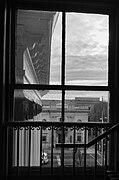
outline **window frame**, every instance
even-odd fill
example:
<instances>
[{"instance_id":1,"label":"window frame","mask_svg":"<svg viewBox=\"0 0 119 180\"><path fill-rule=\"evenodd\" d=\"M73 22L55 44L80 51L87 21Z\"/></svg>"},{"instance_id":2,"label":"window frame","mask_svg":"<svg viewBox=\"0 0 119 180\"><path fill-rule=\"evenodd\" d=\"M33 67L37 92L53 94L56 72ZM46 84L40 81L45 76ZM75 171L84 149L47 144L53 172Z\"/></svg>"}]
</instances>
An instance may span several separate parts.
<instances>
[{"instance_id":1,"label":"window frame","mask_svg":"<svg viewBox=\"0 0 119 180\"><path fill-rule=\"evenodd\" d=\"M12 77L7 81L11 82L9 84L8 91L10 95L9 98L9 103L10 103L12 99L13 102L14 89L21 89L46 90L61 90L62 92L62 120L64 119L65 107L65 92L66 90L70 90L87 91L108 91L110 94L110 119L114 119L115 116L116 118L115 111L115 99L116 101L115 92L115 88L117 85L116 81L117 79L116 75L117 71L116 66L116 52L113 50L116 49L116 44L115 46L116 39L115 35L116 33L115 10L114 8L113 12L110 7L103 8L99 6L97 10L96 11L96 7L86 5L82 6L83 5L78 4L79 7L78 12L76 6L72 8L69 6L67 9L65 6L66 12L74 12L73 9L75 9L75 12L84 13L100 13L109 15L109 46L108 51L109 49L108 68L108 85L106 86L97 86L71 85L65 85L65 29L66 28L62 28L62 57L61 78L61 85L49 85L21 84L16 84L15 82L15 16L16 10L21 8L24 9L36 10L48 10L50 11L55 10L53 6L53 10L50 5L48 9L46 7L42 6L38 9L38 7L34 6L31 9L31 6L27 6L27 8L23 8L21 4L18 3L12 11L11 9L10 15L11 13L10 19L12 19L11 24L11 49L9 46L9 52L11 56L10 58L9 56L9 60L11 63L11 69L9 63L9 77ZM10 122L13 118L13 104L9 108ZM62 23L63 27L65 27L65 11L62 10ZM58 8L55 8L56 12ZM62 9L58 9L59 11ZM27 5L27 4L28 3L24 4ZM64 8L62 7L61 7L59 8ZM115 61L112 60L115 59ZM43 3L39 4L40 5Z\"/></svg>"},{"instance_id":2,"label":"window frame","mask_svg":"<svg viewBox=\"0 0 119 180\"><path fill-rule=\"evenodd\" d=\"M51 4L47 2L47 7L46 9L46 4L42 2L37 3L39 2L34 3L32 0L28 6L28 2L16 1L14 5L12 4L10 8L11 8L8 12L8 17L10 14L10 22L12 24L8 26L10 31L11 37L9 37L9 33L7 34L8 38L8 42L10 39L10 44L7 48L7 52L9 52L9 58L7 54L6 61L6 70L9 69L9 72L10 80L7 76L7 71L5 72L6 76L7 93L6 100L10 106L5 105L8 116L6 114L6 119L9 119L9 121L13 121L13 109L14 107L12 101L13 103L14 97L14 90L17 89L30 89L45 90L43 89L50 90L61 90L62 92L62 121L64 120L65 112L65 90L83 90L98 91L96 90L103 91L109 91L110 93L110 119L111 119L115 120L112 122L116 122L117 114L117 100L116 96L117 92L118 92L116 88L117 86L117 59L116 55L117 51L116 42L116 35L117 33L116 28L115 11L116 7L114 6L112 11L112 7L109 6L111 5L106 5L99 3L99 7L96 3L89 5L89 4L77 3L72 5L72 3L66 4L68 3L61 4L59 3L60 6L58 7L57 3L52 2ZM109 64L108 68L109 68L108 80L109 84L105 87L101 86L74 86L66 85L64 84L65 70L65 43L63 40L62 45L62 63L62 75L63 73L62 80L62 85L46 85L24 84L15 84L15 13L16 9L22 9L45 10L54 10L58 11L62 10L64 15L64 10L71 12L75 11L93 13L108 13L109 15L109 35L110 33L111 37L109 40L109 61L108 59ZM65 39L65 31L63 28L62 33L62 38ZM65 20L63 15L62 21L63 19L63 24L65 24ZM10 65L11 67L12 70L10 70ZM39 4L40 9L38 7ZM65 6L68 5L70 6ZM78 4L78 8L77 5ZM8 57L8 61L7 58Z\"/></svg>"}]
</instances>

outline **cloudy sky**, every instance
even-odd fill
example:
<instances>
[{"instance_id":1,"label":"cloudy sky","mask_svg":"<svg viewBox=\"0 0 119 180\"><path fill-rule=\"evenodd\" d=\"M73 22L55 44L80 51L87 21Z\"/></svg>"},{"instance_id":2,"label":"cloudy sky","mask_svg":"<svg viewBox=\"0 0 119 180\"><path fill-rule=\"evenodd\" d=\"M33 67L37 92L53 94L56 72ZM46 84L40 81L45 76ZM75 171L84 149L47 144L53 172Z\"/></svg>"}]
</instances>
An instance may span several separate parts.
<instances>
[{"instance_id":1,"label":"cloudy sky","mask_svg":"<svg viewBox=\"0 0 119 180\"><path fill-rule=\"evenodd\" d=\"M106 86L108 82L108 40L109 32L108 34L109 29L108 24L108 15L91 14L79 13L67 13L66 16L66 31L65 29L66 35L65 44L66 58L65 79L65 83L68 85L97 85L102 86L102 85ZM50 83L51 84L61 84L61 63L62 57L61 58L62 51L61 53L62 46L61 48L62 42L62 29L61 24L62 26L62 19L61 14L60 12L58 19L52 38L51 62Z\"/></svg>"}]
</instances>

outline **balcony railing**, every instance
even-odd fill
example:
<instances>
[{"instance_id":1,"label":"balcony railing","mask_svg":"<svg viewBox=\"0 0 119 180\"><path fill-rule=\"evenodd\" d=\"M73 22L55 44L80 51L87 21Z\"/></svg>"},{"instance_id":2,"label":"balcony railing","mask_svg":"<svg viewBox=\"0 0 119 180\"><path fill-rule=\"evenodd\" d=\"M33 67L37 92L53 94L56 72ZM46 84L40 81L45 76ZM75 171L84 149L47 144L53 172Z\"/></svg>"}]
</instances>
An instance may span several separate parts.
<instances>
[{"instance_id":1,"label":"balcony railing","mask_svg":"<svg viewBox=\"0 0 119 180\"><path fill-rule=\"evenodd\" d=\"M95 179L97 174L97 169L103 168L103 173L105 173L109 164L109 146L110 134L119 128L119 124L115 125L110 123L85 123L79 122L81 123L63 122L55 122L25 121L23 122L8 122L5 124L6 138L6 159L7 157L6 166L6 177L12 172L14 172L14 175L19 176L23 175L23 171L28 176L32 176L37 174L38 176L45 175L65 175L63 174L75 175L82 174L83 177L85 177L87 172L93 171ZM77 134L80 132L81 135L82 133L81 142L77 142ZM43 135L47 133L48 137L47 136L48 140L43 141ZM58 136L60 133L60 142L58 142ZM81 153L81 157L78 153L78 149ZM46 153L48 157L44 157L44 153ZM43 158L46 158L46 165L44 160ZM72 135L72 139L68 138Z\"/></svg>"}]
</instances>

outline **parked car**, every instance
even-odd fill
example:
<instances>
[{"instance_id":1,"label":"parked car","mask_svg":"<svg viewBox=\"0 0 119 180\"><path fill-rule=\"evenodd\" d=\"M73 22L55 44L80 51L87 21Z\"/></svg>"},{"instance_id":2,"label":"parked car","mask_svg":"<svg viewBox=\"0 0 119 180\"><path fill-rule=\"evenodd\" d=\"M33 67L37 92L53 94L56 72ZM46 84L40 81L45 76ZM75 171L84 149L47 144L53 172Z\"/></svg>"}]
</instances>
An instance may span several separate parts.
<instances>
[{"instance_id":1,"label":"parked car","mask_svg":"<svg viewBox=\"0 0 119 180\"><path fill-rule=\"evenodd\" d=\"M48 162L48 154L45 152L43 152L42 155L42 164L47 164Z\"/></svg>"}]
</instances>

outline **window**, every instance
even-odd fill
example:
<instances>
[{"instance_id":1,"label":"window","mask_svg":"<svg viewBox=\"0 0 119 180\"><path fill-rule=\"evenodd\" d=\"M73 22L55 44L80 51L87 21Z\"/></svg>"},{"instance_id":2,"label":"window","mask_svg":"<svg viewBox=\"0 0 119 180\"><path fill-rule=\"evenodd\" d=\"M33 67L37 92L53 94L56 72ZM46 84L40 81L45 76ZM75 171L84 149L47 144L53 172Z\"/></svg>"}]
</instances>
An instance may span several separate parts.
<instances>
[{"instance_id":1,"label":"window","mask_svg":"<svg viewBox=\"0 0 119 180\"><path fill-rule=\"evenodd\" d=\"M16 50L15 61L15 85L17 88L14 92L15 106L16 109L21 108L21 116L22 114L22 109L17 102L20 98L27 100L27 110L30 106L30 102L34 102L33 107L31 107L32 115L37 120L42 118L42 112L39 117L36 106L42 107L43 100L49 102L49 108L60 108L59 112L61 113L62 121L66 121L66 115L68 111L68 106L74 109L80 109L79 119L83 121L88 121L88 113L94 104L102 103L102 104L106 103L107 114L106 114L108 123L109 121L109 103L110 99L109 76L110 69L109 68L109 14L70 12L65 12L65 13L54 11L44 11L26 10L18 9L16 12L16 27L15 31L16 37L15 52ZM23 119L28 119L27 115L20 118ZM22 87L22 89L18 89L17 87ZM24 105L26 102L22 100ZM28 88L30 84L31 89ZM56 85L58 89L55 89Z\"/></svg>"},{"instance_id":2,"label":"window","mask_svg":"<svg viewBox=\"0 0 119 180\"><path fill-rule=\"evenodd\" d=\"M70 143L72 143L72 136L70 136Z\"/></svg>"},{"instance_id":3,"label":"window","mask_svg":"<svg viewBox=\"0 0 119 180\"><path fill-rule=\"evenodd\" d=\"M43 135L42 137L42 141L45 142L47 142L47 137Z\"/></svg>"},{"instance_id":4,"label":"window","mask_svg":"<svg viewBox=\"0 0 119 180\"><path fill-rule=\"evenodd\" d=\"M77 142L81 142L81 136L79 135L77 135Z\"/></svg>"},{"instance_id":5,"label":"window","mask_svg":"<svg viewBox=\"0 0 119 180\"><path fill-rule=\"evenodd\" d=\"M10 90L9 97L11 101L9 105L10 109L9 120L12 121L29 122L33 122L34 126L38 122L42 122L47 125L50 122L69 122L74 123L105 122L110 122L114 114L113 104L114 106L113 91L114 83L115 81L113 73L115 68L112 62L112 57L114 57L112 46L113 42L109 39L111 35L113 36L110 25L113 24L111 12L104 10L105 11L99 10L95 11L91 9L87 11L68 10L64 11L58 10L46 10L45 8L37 9L30 8L24 9L17 7L15 11L15 29L13 28L11 40L14 46L12 50L13 52L10 67L10 82L9 86ZM30 136L32 149L30 153L31 162L30 166L39 166L40 164L37 157L40 157L40 152L42 147L49 153L53 152L53 147L58 143L80 142L83 142L93 138L93 132L87 133L86 139L84 138L85 134L81 128L78 132L82 131L81 135L77 135L73 134L72 129L55 129L53 134L46 129L48 136L44 136L41 129L36 126L31 128L31 132ZM18 135L15 131L13 134L13 143L14 149L13 153L14 165L17 165L17 148L16 143L20 144L20 162L19 166L23 166L28 165L28 159L25 159L25 155L29 151L27 146L25 148L25 143L30 146L28 134L24 130L20 129L19 138L19 143L17 137ZM66 154L65 149L60 149L61 157L65 157ZM69 166L70 162L66 159L64 165ZM41 140L47 142L47 146L41 144ZM24 158L21 157L22 153Z\"/></svg>"}]
</instances>

